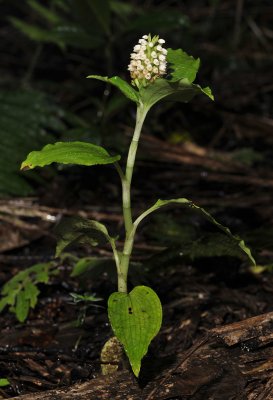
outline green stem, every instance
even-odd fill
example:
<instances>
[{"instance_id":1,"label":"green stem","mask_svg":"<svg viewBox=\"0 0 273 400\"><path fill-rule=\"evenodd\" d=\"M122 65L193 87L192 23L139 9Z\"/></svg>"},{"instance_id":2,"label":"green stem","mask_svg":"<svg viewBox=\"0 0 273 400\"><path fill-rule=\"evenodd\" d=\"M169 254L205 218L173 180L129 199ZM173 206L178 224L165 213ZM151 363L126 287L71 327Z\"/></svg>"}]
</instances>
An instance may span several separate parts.
<instances>
[{"instance_id":1,"label":"green stem","mask_svg":"<svg viewBox=\"0 0 273 400\"><path fill-rule=\"evenodd\" d=\"M133 224L132 218L131 201L131 185L133 172L139 140L142 128L148 109L141 104L137 107L136 123L135 128L133 136L128 153L125 176L122 177L122 194L123 212L125 228L126 233L123 251L120 262L120 266L118 270L118 291L127 293L127 278L130 259L133 247L135 231Z\"/></svg>"}]
</instances>

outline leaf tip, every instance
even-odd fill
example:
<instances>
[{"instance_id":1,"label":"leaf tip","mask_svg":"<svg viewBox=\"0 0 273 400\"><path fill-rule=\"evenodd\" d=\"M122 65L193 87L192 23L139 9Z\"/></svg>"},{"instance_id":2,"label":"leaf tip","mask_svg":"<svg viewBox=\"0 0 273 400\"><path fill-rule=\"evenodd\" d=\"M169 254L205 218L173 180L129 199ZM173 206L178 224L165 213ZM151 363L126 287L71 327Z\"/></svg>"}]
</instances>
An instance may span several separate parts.
<instances>
[{"instance_id":1,"label":"leaf tip","mask_svg":"<svg viewBox=\"0 0 273 400\"><path fill-rule=\"evenodd\" d=\"M25 161L21 164L20 169L22 171L24 171L34 168L32 164L30 163L28 163Z\"/></svg>"},{"instance_id":2,"label":"leaf tip","mask_svg":"<svg viewBox=\"0 0 273 400\"><path fill-rule=\"evenodd\" d=\"M205 94L213 101L215 100L214 96L210 87L206 86L208 87L203 88L202 90L204 94Z\"/></svg>"},{"instance_id":3,"label":"leaf tip","mask_svg":"<svg viewBox=\"0 0 273 400\"><path fill-rule=\"evenodd\" d=\"M132 370L135 376L138 378L139 376L141 365L141 363L139 362L137 363L131 364Z\"/></svg>"},{"instance_id":4,"label":"leaf tip","mask_svg":"<svg viewBox=\"0 0 273 400\"><path fill-rule=\"evenodd\" d=\"M60 250L56 248L54 256L55 258L59 258L61 254L61 251Z\"/></svg>"}]
</instances>

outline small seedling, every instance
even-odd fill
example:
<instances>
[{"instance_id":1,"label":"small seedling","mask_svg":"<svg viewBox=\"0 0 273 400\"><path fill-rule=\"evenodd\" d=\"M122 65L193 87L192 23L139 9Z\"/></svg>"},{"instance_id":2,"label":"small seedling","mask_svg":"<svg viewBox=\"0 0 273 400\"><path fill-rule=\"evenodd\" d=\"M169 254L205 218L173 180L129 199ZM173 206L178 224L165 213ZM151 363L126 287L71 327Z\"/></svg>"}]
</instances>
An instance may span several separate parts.
<instances>
[{"instance_id":1,"label":"small seedling","mask_svg":"<svg viewBox=\"0 0 273 400\"><path fill-rule=\"evenodd\" d=\"M59 271L56 266L56 262L48 262L46 263L42 263L36 264L18 273L5 284L2 289L1 292L2 297L0 301L0 313L5 307L9 307L9 311L14 313L20 322L25 322L31 308L32 310L36 305L40 291L37 286L42 283L47 284L51 275L57 275Z\"/></svg>"},{"instance_id":2,"label":"small seedling","mask_svg":"<svg viewBox=\"0 0 273 400\"><path fill-rule=\"evenodd\" d=\"M100 80L115 86L130 100L136 104L136 120L134 132L129 148L125 171L119 163L120 155L110 155L107 150L102 147L85 142L59 142L45 146L41 151L35 151L30 153L22 164L21 169L32 169L36 167L43 167L52 163L73 164L89 166L101 164L114 164L121 180L123 214L125 231L123 249L118 249L116 245L116 239L109 234L106 226L99 222L80 218L71 218L63 221L60 227L56 255L60 256L70 243L81 243L96 245L106 242L110 244L117 270L118 284L118 291L112 294L108 301L108 314L114 334L122 344L128 357L135 376L139 375L142 359L147 352L149 344L159 331L162 321L162 309L160 301L156 293L150 288L146 286L138 286L128 293L127 286L128 272L136 231L140 223L150 214L170 204L177 205L195 210L202 214L235 241L251 260L255 264L250 250L241 239L233 235L230 230L219 223L206 211L184 198L165 200L159 200L134 220L131 205L131 185L140 135L145 118L150 109L158 102L167 100L187 103L197 94L205 95L213 101L213 96L209 87L203 88L194 82L201 62L180 49L174 50L164 48L165 41L157 36L144 35L134 48L128 69L132 77L131 85L116 75L110 78L91 74L88 78Z\"/></svg>"}]
</instances>

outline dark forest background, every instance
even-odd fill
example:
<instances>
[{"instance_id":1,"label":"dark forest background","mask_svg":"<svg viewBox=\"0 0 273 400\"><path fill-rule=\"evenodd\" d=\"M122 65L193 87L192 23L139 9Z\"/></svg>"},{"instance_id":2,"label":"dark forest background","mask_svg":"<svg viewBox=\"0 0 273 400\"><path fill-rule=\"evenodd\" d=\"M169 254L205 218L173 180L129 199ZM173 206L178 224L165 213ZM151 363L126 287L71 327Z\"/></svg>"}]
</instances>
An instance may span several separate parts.
<instances>
[{"instance_id":1,"label":"dark forest background","mask_svg":"<svg viewBox=\"0 0 273 400\"><path fill-rule=\"evenodd\" d=\"M100 1L80 0L22 1L11 0L0 2L1 34L0 81L1 89L0 130L1 140L0 191L3 195L14 196L32 195L51 179L44 171L46 182L41 182L41 173L18 174L18 170L21 162L29 151L60 138L65 140L80 139L105 144L120 151L126 149L127 138L133 125L134 109L116 90L85 78L89 74L118 75L129 81L127 67L131 50L140 37L146 33L159 34L166 39L167 47L180 48L201 59L202 64L198 79L204 85L210 85L215 95L215 104L199 97L190 105L161 105L155 109L149 119L147 130L151 136L167 143L186 143L193 153L220 151L227 153L228 162L237 161L245 167L258 166L272 167L270 146L272 142L272 25L273 11L271 1L218 0L204 1Z\"/></svg>"}]
</instances>

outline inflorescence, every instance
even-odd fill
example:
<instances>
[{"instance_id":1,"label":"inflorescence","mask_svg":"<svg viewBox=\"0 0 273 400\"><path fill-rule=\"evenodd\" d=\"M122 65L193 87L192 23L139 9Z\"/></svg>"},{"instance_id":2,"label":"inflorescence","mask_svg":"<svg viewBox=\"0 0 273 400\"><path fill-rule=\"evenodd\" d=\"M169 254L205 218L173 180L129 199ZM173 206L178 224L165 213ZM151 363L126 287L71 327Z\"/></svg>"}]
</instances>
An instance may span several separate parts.
<instances>
[{"instance_id":1,"label":"inflorescence","mask_svg":"<svg viewBox=\"0 0 273 400\"><path fill-rule=\"evenodd\" d=\"M140 84L144 86L149 82L152 82L166 73L167 64L166 60L167 50L161 46L165 43L165 40L158 37L160 36L155 36L151 38L151 34L145 35L141 38L136 46L134 46L133 53L131 53L131 61L128 67L132 80L132 84L136 86Z\"/></svg>"}]
</instances>

